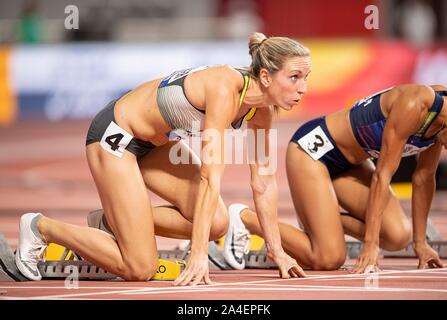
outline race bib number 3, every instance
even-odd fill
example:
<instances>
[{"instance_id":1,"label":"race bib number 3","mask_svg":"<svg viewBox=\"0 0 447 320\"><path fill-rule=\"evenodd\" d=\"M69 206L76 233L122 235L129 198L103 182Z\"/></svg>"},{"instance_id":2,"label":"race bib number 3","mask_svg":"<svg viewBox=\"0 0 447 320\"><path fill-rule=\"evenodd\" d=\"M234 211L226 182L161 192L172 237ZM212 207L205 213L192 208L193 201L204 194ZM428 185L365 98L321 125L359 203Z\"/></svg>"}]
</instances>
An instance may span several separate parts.
<instances>
[{"instance_id":1,"label":"race bib number 3","mask_svg":"<svg viewBox=\"0 0 447 320\"><path fill-rule=\"evenodd\" d=\"M325 154L334 148L333 144L330 141L320 126L317 127L304 136L298 140L298 143L306 153L308 153L314 160L318 160Z\"/></svg>"},{"instance_id":2,"label":"race bib number 3","mask_svg":"<svg viewBox=\"0 0 447 320\"><path fill-rule=\"evenodd\" d=\"M120 127L114 122L112 121L107 128L100 142L101 147L110 153L120 158L122 158L125 149L133 138L133 136L126 131Z\"/></svg>"}]
</instances>

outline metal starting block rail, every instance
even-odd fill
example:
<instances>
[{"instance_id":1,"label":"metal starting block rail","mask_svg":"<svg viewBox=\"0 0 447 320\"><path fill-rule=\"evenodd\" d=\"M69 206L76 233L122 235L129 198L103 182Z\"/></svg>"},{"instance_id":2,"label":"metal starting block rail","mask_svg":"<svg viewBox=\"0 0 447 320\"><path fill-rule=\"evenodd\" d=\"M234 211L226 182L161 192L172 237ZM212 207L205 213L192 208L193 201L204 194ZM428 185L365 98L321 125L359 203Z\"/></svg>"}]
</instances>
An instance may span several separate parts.
<instances>
[{"instance_id":1,"label":"metal starting block rail","mask_svg":"<svg viewBox=\"0 0 447 320\"><path fill-rule=\"evenodd\" d=\"M415 256L414 251L411 244L405 248L399 251L391 252L393 251L383 251L384 257L388 257L390 258L394 257L397 258L397 257L404 258L414 258ZM428 241L428 243L438 254L441 259L446 259L447 257L447 241L440 241L442 240L435 241L431 240L433 241Z\"/></svg>"},{"instance_id":2,"label":"metal starting block rail","mask_svg":"<svg viewBox=\"0 0 447 320\"><path fill-rule=\"evenodd\" d=\"M67 260L65 261L47 261L38 263L38 268L44 280L45 279L51 279L56 280L61 279L65 279L69 277L76 277L80 280L118 280L117 276L86 261L82 260Z\"/></svg>"},{"instance_id":3,"label":"metal starting block rail","mask_svg":"<svg viewBox=\"0 0 447 320\"><path fill-rule=\"evenodd\" d=\"M382 254L383 254L384 258L417 258L412 247L412 242L408 246L401 250L397 251L393 251L381 250ZM447 241L437 240L426 241L438 254L441 259L447 259ZM352 259L357 258L360 253L361 249L362 249L363 243L359 241L347 241L347 256Z\"/></svg>"},{"instance_id":4,"label":"metal starting block rail","mask_svg":"<svg viewBox=\"0 0 447 320\"><path fill-rule=\"evenodd\" d=\"M38 263L38 267L43 279L51 279L55 280L60 279L65 279L71 277L75 277L79 280L120 280L119 277L84 260L66 260L64 261L47 261ZM156 273L150 280L175 280L185 267L185 262L181 260L169 259L159 259Z\"/></svg>"},{"instance_id":5,"label":"metal starting block rail","mask_svg":"<svg viewBox=\"0 0 447 320\"><path fill-rule=\"evenodd\" d=\"M274 262L269 259L266 254L265 250L261 250L257 251L251 251L245 256L245 260L246 268L259 269L268 269L277 267ZM417 258L412 247L412 244L410 244L405 248L398 251L387 251L382 249L382 253L385 258ZM437 240L428 241L428 243L439 255L440 259L447 259L447 241ZM353 259L357 258L361 251L364 242L356 241L347 241L347 257Z\"/></svg>"}]
</instances>

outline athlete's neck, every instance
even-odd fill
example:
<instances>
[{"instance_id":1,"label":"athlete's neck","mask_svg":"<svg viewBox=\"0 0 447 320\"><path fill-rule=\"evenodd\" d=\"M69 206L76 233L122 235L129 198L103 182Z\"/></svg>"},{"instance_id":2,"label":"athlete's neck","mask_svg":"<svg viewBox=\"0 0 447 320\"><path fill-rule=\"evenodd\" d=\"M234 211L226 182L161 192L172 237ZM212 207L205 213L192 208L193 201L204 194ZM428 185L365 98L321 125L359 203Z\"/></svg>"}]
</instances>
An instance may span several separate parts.
<instances>
[{"instance_id":1,"label":"athlete's neck","mask_svg":"<svg viewBox=\"0 0 447 320\"><path fill-rule=\"evenodd\" d=\"M260 108L268 106L269 104L266 92L264 88L260 84L258 80L250 76L250 80L242 105L258 108Z\"/></svg>"}]
</instances>

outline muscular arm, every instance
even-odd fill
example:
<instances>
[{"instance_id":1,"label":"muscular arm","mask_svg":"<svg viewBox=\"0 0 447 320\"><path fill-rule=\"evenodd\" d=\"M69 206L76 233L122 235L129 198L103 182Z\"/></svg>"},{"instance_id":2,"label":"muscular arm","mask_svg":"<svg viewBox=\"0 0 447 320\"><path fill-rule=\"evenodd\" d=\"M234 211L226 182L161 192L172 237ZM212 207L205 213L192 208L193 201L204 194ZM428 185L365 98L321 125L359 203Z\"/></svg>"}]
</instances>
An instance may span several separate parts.
<instances>
[{"instance_id":1,"label":"muscular arm","mask_svg":"<svg viewBox=\"0 0 447 320\"><path fill-rule=\"evenodd\" d=\"M202 140L200 182L194 209L194 215L192 235L192 241L191 254L206 255L211 223L217 208L218 198L219 198L221 177L224 169L224 130L228 128L238 108L238 88L237 86L240 74L236 80L233 75L227 75L224 69L220 75L213 78L216 80L207 81L205 97L206 101L206 115Z\"/></svg>"},{"instance_id":2,"label":"muscular arm","mask_svg":"<svg viewBox=\"0 0 447 320\"><path fill-rule=\"evenodd\" d=\"M278 205L278 192L276 180L276 159L272 158L277 156L274 152L275 148L271 148L272 144L275 146L275 141L270 141L270 130L273 112L272 107L268 108L263 108L258 110L255 117L248 123L248 128L252 130L255 134L255 138L251 142L248 138L249 150L256 151L250 155L251 186L257 214L263 233L268 252L271 255L282 253L282 249L278 223L277 211ZM263 154L270 156L262 158Z\"/></svg>"},{"instance_id":3,"label":"muscular arm","mask_svg":"<svg viewBox=\"0 0 447 320\"><path fill-rule=\"evenodd\" d=\"M426 236L427 220L436 185L435 177L436 171L439 161L442 148L441 144L438 141L436 144L420 154L415 172L412 177L412 184L413 188L412 201L413 233L413 239L415 244L426 244Z\"/></svg>"},{"instance_id":4,"label":"muscular arm","mask_svg":"<svg viewBox=\"0 0 447 320\"><path fill-rule=\"evenodd\" d=\"M296 277L305 277L306 275L302 269L294 259L284 252L281 242L277 211L278 207L278 190L276 180L277 159L276 150L276 132L271 130L271 125L273 113L273 107L267 107L258 110L255 116L249 123L248 127L254 134L254 138L250 138L248 134L247 143L249 150L251 178L251 186L258 219L262 230L262 234L267 248L267 256L277 264L281 278Z\"/></svg>"},{"instance_id":5,"label":"muscular arm","mask_svg":"<svg viewBox=\"0 0 447 320\"><path fill-rule=\"evenodd\" d=\"M388 200L390 182L399 165L404 147L409 136L415 133L422 122L429 104L433 101L434 97L433 91L426 87L415 87L407 89L395 99L384 130L381 149L376 171L373 176L371 184L366 216L365 247L378 247L379 243L379 235L383 212Z\"/></svg>"},{"instance_id":6,"label":"muscular arm","mask_svg":"<svg viewBox=\"0 0 447 320\"><path fill-rule=\"evenodd\" d=\"M211 70L204 82L204 97L206 112L204 127L202 138L200 181L194 207L191 246L191 254L185 269L175 281L173 285L196 285L203 279L206 285L212 283L209 278L208 255L208 246L211 224L216 211L220 192L220 184L224 166L224 131L230 124L238 110L238 93L242 85L240 76L235 70L231 70L227 67L222 67Z\"/></svg>"}]
</instances>

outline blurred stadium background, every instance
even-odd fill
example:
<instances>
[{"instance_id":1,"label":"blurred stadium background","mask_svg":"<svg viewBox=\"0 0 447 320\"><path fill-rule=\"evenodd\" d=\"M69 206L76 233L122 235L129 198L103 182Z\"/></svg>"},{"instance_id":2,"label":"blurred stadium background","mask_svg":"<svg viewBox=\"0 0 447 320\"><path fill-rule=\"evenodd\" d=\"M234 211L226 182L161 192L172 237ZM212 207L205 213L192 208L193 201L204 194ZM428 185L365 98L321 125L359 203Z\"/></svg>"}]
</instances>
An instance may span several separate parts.
<instances>
[{"instance_id":1,"label":"blurred stadium background","mask_svg":"<svg viewBox=\"0 0 447 320\"><path fill-rule=\"evenodd\" d=\"M238 66L248 65L250 60L247 47L248 36L255 31L262 31L268 36L280 35L292 37L311 47L313 70L309 80L309 91L301 106L292 112L280 114L279 121L293 131L303 120L350 106L355 100L379 90L402 83L447 84L447 0L348 0L338 1L316 0L127 0L0 0L0 166L4 166L1 202L10 199L5 191L12 183L7 178L5 166L25 155L37 156L42 151L37 144L25 145L26 152L16 146L13 140L22 133L24 138L38 135L39 131L53 129L82 134L76 142L81 150L89 120L109 101L142 82L167 74L177 69L201 65L226 63ZM364 26L369 13L364 10L370 5L377 5L379 16L378 29L369 29ZM66 29L65 22L72 11L66 12L66 7L74 5L79 11L79 29ZM403 161L399 179L407 180L415 159ZM447 175L444 163L438 171L438 188L447 188ZM63 150L70 156L69 147L64 143L55 144L55 152ZM82 130L74 129L79 122ZM285 133L283 139L289 138Z\"/></svg>"}]
</instances>

